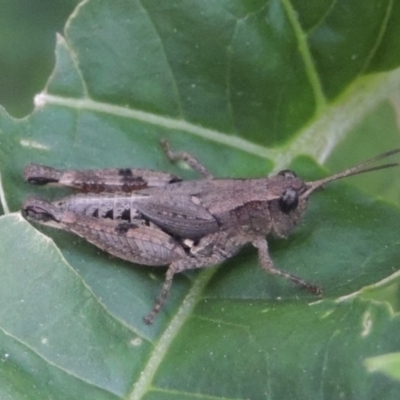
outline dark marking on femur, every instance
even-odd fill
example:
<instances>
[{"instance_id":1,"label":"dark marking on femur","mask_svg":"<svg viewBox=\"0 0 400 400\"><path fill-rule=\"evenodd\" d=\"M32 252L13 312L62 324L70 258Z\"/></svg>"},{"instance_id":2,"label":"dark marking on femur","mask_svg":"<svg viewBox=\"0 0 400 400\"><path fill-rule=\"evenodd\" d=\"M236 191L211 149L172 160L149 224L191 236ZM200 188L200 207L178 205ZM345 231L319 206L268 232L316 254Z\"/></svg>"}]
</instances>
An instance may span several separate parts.
<instances>
[{"instance_id":1,"label":"dark marking on femur","mask_svg":"<svg viewBox=\"0 0 400 400\"><path fill-rule=\"evenodd\" d=\"M93 182L81 182L78 184L77 182L76 186L80 188L81 191L85 193L100 193L106 191L106 188L103 183L95 182L91 181Z\"/></svg>"},{"instance_id":2,"label":"dark marking on femur","mask_svg":"<svg viewBox=\"0 0 400 400\"><path fill-rule=\"evenodd\" d=\"M118 174L124 177L132 177L133 175L132 170L128 168L122 168L118 170Z\"/></svg>"},{"instance_id":3,"label":"dark marking on femur","mask_svg":"<svg viewBox=\"0 0 400 400\"><path fill-rule=\"evenodd\" d=\"M43 177L29 177L27 180L28 183L38 185L45 185L51 183L55 183L60 182L58 181L60 180L51 178Z\"/></svg>"},{"instance_id":4,"label":"dark marking on femur","mask_svg":"<svg viewBox=\"0 0 400 400\"><path fill-rule=\"evenodd\" d=\"M104 217L105 218L114 219L114 213L113 209L111 209L107 211Z\"/></svg>"},{"instance_id":5,"label":"dark marking on femur","mask_svg":"<svg viewBox=\"0 0 400 400\"><path fill-rule=\"evenodd\" d=\"M124 209L124 210L121 215L121 220L127 221L131 221L131 210L129 209Z\"/></svg>"},{"instance_id":6,"label":"dark marking on femur","mask_svg":"<svg viewBox=\"0 0 400 400\"><path fill-rule=\"evenodd\" d=\"M123 223L118 224L115 229L116 233L121 234L125 234L130 230L139 228L137 227L139 226L129 223L125 222L121 222Z\"/></svg>"},{"instance_id":7,"label":"dark marking on femur","mask_svg":"<svg viewBox=\"0 0 400 400\"><path fill-rule=\"evenodd\" d=\"M131 169L128 168L124 169L119 169L117 173L121 176L122 184L121 188L123 192L130 192L133 190L139 190L147 187L148 186L148 182L140 176L134 176Z\"/></svg>"},{"instance_id":8,"label":"dark marking on femur","mask_svg":"<svg viewBox=\"0 0 400 400\"><path fill-rule=\"evenodd\" d=\"M182 182L182 179L178 177L175 176L171 179L170 179L168 183L171 183L169 184L173 183Z\"/></svg>"}]
</instances>

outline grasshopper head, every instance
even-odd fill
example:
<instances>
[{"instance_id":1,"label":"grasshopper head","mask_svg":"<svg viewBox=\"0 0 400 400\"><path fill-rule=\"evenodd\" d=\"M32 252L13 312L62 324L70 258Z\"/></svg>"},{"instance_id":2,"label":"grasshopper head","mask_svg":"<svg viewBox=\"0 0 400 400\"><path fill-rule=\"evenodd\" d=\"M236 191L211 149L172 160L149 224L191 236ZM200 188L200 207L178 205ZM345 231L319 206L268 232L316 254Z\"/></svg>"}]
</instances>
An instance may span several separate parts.
<instances>
[{"instance_id":1,"label":"grasshopper head","mask_svg":"<svg viewBox=\"0 0 400 400\"><path fill-rule=\"evenodd\" d=\"M303 215L307 206L308 197L301 196L308 188L305 182L298 178L294 172L289 170L284 170L279 172L276 176L269 178L268 183L269 203L269 207L271 222L271 231L274 236L286 238L299 222Z\"/></svg>"},{"instance_id":2,"label":"grasshopper head","mask_svg":"<svg viewBox=\"0 0 400 400\"><path fill-rule=\"evenodd\" d=\"M370 165L393 154L400 153L400 149L396 149L377 156L353 167L319 180L306 182L299 179L293 171L285 170L280 172L269 180L268 189L271 194L269 205L271 217L272 228L272 232L275 236L282 237L287 237L294 227L298 224L306 209L309 196L315 191L327 183L354 175L397 166L400 164L396 163L391 163L375 166Z\"/></svg>"}]
</instances>

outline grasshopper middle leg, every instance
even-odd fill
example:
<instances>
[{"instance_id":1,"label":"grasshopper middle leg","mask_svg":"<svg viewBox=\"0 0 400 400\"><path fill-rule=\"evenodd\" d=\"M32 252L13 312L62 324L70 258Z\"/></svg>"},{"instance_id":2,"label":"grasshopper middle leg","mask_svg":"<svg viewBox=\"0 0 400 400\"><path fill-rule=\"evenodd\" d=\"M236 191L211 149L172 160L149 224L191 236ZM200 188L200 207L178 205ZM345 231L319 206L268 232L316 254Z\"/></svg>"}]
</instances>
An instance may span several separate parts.
<instances>
[{"instance_id":1,"label":"grasshopper middle leg","mask_svg":"<svg viewBox=\"0 0 400 400\"><path fill-rule=\"evenodd\" d=\"M187 163L191 168L200 174L205 178L213 178L213 176L203 164L194 157L194 156L187 152L173 152L169 144L166 140L161 140L161 144L169 160L173 162L178 161L183 161Z\"/></svg>"}]
</instances>

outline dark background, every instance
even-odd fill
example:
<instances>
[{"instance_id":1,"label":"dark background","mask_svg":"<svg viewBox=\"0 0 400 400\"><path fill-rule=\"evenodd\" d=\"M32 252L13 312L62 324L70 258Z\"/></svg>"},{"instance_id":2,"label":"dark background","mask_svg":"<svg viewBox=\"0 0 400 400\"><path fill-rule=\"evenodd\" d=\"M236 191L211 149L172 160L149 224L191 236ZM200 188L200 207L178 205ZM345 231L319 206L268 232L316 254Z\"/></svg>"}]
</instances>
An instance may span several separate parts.
<instances>
[{"instance_id":1,"label":"dark background","mask_svg":"<svg viewBox=\"0 0 400 400\"><path fill-rule=\"evenodd\" d=\"M53 68L56 33L62 33L66 20L80 0L0 0L0 103L13 117L22 117L30 113L33 108L33 97L42 90Z\"/></svg>"}]
</instances>

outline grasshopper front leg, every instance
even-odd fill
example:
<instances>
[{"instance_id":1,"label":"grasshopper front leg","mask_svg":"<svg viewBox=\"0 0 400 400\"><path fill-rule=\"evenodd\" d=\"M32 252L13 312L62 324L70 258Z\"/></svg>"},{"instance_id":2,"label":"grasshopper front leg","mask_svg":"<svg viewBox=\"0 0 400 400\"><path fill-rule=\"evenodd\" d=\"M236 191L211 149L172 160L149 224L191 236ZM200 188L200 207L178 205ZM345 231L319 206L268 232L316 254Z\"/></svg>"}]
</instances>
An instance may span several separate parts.
<instances>
[{"instance_id":1,"label":"grasshopper front leg","mask_svg":"<svg viewBox=\"0 0 400 400\"><path fill-rule=\"evenodd\" d=\"M287 272L281 270L275 267L271 258L268 251L268 245L266 239L262 237L252 241L253 246L257 248L259 256L260 263L263 269L267 272L271 274L279 276L290 281L311 293L319 295L324 291L318 286L310 284L302 279L298 277Z\"/></svg>"}]
</instances>

